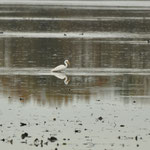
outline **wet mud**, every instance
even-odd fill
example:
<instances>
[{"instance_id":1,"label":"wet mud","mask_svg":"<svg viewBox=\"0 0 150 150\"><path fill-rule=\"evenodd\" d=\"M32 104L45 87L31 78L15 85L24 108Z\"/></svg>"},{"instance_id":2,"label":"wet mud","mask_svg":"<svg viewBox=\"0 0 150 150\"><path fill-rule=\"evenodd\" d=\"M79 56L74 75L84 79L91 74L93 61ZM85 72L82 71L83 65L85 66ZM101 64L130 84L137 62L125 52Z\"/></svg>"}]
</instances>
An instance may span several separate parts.
<instances>
[{"instance_id":1,"label":"wet mud","mask_svg":"<svg viewBox=\"0 0 150 150\"><path fill-rule=\"evenodd\" d=\"M66 150L101 150L118 150L122 149L131 150L148 150L150 146L149 140L150 138L150 71L150 33L150 5L149 1L116 1L78 1L36 1L2 1L0 3L0 145L1 149L14 150L26 149L31 150L37 149ZM63 63L66 58L72 63L66 71L59 73L52 73L51 69L56 66Z\"/></svg>"}]
</instances>

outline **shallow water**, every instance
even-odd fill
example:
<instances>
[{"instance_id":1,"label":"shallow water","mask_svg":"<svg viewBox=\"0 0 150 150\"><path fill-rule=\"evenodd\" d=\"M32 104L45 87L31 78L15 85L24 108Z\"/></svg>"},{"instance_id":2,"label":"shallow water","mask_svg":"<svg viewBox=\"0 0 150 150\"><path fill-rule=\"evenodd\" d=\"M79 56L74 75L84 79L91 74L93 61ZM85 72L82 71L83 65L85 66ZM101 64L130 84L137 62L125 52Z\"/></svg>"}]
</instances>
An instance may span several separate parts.
<instances>
[{"instance_id":1,"label":"shallow water","mask_svg":"<svg viewBox=\"0 0 150 150\"><path fill-rule=\"evenodd\" d=\"M150 145L149 143L150 135L150 70L150 47L149 40L150 36L149 31L150 15L149 1L139 2L141 1L121 2L117 3L113 1L109 2L99 1L78 3L73 1L69 3L65 2L44 1L42 5L40 1L28 1L20 2L14 0L10 6L10 1L0 1L0 42L0 145L1 149L14 150L27 149L31 150L36 149L48 149L55 150L59 149L66 150L82 150L100 149L115 150L125 149L130 150L140 149L148 150ZM65 72L59 73L52 73L50 69L64 62L65 58L69 60L71 64ZM39 6L34 4L38 2ZM27 6L32 3L32 6Z\"/></svg>"}]
</instances>

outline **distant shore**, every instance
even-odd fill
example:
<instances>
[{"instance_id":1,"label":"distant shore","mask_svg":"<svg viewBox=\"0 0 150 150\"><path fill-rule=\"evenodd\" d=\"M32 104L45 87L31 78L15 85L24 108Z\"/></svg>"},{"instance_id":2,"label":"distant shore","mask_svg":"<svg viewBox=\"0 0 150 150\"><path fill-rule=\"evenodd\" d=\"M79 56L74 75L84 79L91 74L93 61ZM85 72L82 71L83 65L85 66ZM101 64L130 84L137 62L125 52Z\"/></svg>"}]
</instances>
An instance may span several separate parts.
<instances>
[{"instance_id":1,"label":"distant shore","mask_svg":"<svg viewBox=\"0 0 150 150\"><path fill-rule=\"evenodd\" d=\"M80 6L84 7L82 6L103 7L140 7L138 8L147 7L145 8L150 7L150 1L145 0L143 1L133 0L135 1L117 1L119 0L113 1L111 0L107 1L109 0L104 1L98 0L100 1L92 1L86 0L78 1L72 0L68 1L62 0L61 1L55 0L57 1L51 0L46 0L42 1L38 0L1 0L0 2L1 6L2 4L7 5L5 4L10 5L8 4L17 5L43 5L60 6Z\"/></svg>"}]
</instances>

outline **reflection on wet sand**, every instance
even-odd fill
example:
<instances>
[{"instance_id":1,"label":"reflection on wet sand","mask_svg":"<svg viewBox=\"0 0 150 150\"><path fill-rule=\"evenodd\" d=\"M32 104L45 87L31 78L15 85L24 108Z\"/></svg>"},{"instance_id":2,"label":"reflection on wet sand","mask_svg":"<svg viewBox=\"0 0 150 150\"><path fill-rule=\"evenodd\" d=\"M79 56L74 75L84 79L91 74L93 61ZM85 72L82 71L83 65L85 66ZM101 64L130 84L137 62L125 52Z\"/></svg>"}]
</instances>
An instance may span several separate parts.
<instances>
[{"instance_id":1,"label":"reflection on wet sand","mask_svg":"<svg viewBox=\"0 0 150 150\"><path fill-rule=\"evenodd\" d=\"M50 76L0 76L1 89L1 93L7 97L11 97L10 101L15 100L19 101L20 98L23 98L23 103L29 102L32 100L40 104L47 104L51 105L56 104L62 105L65 101L66 104L72 102L77 95L79 99L85 99L87 102L93 99L97 99L99 97L106 100L108 99L115 100L115 98L118 98L125 103L129 103L135 99L141 103L149 103L148 99L150 98L150 91L149 76L138 76L134 75L118 76L106 76L108 77L103 76L99 77L99 76L95 77L83 76L85 77L79 76L70 76L70 85L68 79L66 75L61 73L52 73L56 77ZM64 84L64 77L66 81L68 85Z\"/></svg>"},{"instance_id":2,"label":"reflection on wet sand","mask_svg":"<svg viewBox=\"0 0 150 150\"><path fill-rule=\"evenodd\" d=\"M68 85L70 81L66 75L65 73L52 72L52 76L53 75L58 78L62 80L64 80L64 84Z\"/></svg>"}]
</instances>

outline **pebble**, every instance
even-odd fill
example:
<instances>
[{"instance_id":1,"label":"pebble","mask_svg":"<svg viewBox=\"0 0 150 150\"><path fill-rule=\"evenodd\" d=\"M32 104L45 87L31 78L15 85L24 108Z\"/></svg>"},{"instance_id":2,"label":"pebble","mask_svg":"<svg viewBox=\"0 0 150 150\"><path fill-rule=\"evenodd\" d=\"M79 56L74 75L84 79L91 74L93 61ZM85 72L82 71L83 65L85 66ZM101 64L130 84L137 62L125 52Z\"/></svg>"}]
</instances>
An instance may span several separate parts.
<instances>
[{"instance_id":1,"label":"pebble","mask_svg":"<svg viewBox=\"0 0 150 150\"><path fill-rule=\"evenodd\" d=\"M37 137L34 141L34 144L37 148L39 145L39 139Z\"/></svg>"},{"instance_id":2,"label":"pebble","mask_svg":"<svg viewBox=\"0 0 150 150\"><path fill-rule=\"evenodd\" d=\"M20 126L26 126L28 124L21 122L20 121Z\"/></svg>"},{"instance_id":3,"label":"pebble","mask_svg":"<svg viewBox=\"0 0 150 150\"><path fill-rule=\"evenodd\" d=\"M81 133L81 130L75 130L75 133Z\"/></svg>"},{"instance_id":4,"label":"pebble","mask_svg":"<svg viewBox=\"0 0 150 150\"><path fill-rule=\"evenodd\" d=\"M47 139L51 142L53 142L57 141L57 138L52 136L53 137L51 137Z\"/></svg>"},{"instance_id":5,"label":"pebble","mask_svg":"<svg viewBox=\"0 0 150 150\"><path fill-rule=\"evenodd\" d=\"M138 136L136 136L135 138L136 142L138 140Z\"/></svg>"},{"instance_id":6,"label":"pebble","mask_svg":"<svg viewBox=\"0 0 150 150\"><path fill-rule=\"evenodd\" d=\"M21 137L22 139L26 139L24 138L28 137L28 132L27 134L26 132L22 134Z\"/></svg>"},{"instance_id":7,"label":"pebble","mask_svg":"<svg viewBox=\"0 0 150 150\"><path fill-rule=\"evenodd\" d=\"M102 119L103 121L103 116L102 118L101 116L97 119L101 121Z\"/></svg>"}]
</instances>

